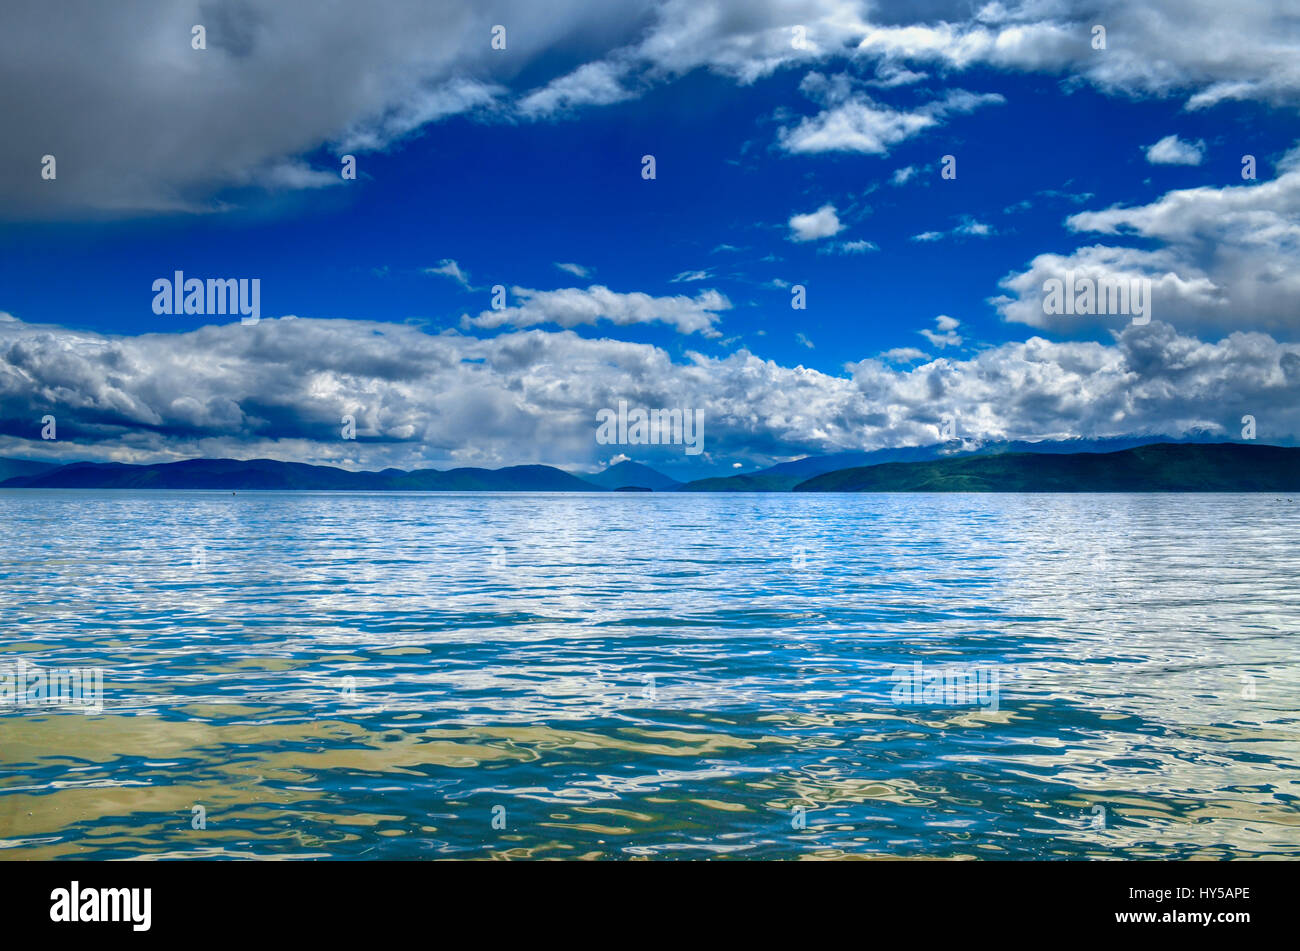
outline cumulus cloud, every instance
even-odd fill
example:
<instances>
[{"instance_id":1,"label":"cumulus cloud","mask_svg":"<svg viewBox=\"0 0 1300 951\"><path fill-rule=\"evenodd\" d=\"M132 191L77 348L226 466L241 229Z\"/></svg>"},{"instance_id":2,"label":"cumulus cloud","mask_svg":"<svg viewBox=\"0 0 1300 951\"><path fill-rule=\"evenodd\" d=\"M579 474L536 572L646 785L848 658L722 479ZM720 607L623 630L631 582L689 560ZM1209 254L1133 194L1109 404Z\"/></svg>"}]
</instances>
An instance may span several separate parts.
<instances>
[{"instance_id":1,"label":"cumulus cloud","mask_svg":"<svg viewBox=\"0 0 1300 951\"><path fill-rule=\"evenodd\" d=\"M1175 133L1164 137L1154 144L1145 149L1146 160L1151 164L1200 165L1204 157L1205 149L1205 141L1188 142L1181 140Z\"/></svg>"},{"instance_id":2,"label":"cumulus cloud","mask_svg":"<svg viewBox=\"0 0 1300 951\"><path fill-rule=\"evenodd\" d=\"M619 293L601 285L593 285L585 289L569 288L545 291L513 286L510 293L521 302L515 306L483 311L477 317L463 316L462 323L466 328L493 329L509 326L519 328L548 324L569 328L581 325L593 325L603 320L618 326L653 323L667 324L683 334L698 333L711 337L720 335L714 326L720 318L719 311L730 309L732 303L717 290L705 290L693 298L684 296L654 297L641 292Z\"/></svg>"},{"instance_id":3,"label":"cumulus cloud","mask_svg":"<svg viewBox=\"0 0 1300 951\"><path fill-rule=\"evenodd\" d=\"M936 330L924 329L918 331L934 346L941 349L950 346L959 347L963 342L963 338L955 332L960 323L957 319L944 315L940 315L935 318Z\"/></svg>"},{"instance_id":4,"label":"cumulus cloud","mask_svg":"<svg viewBox=\"0 0 1300 951\"><path fill-rule=\"evenodd\" d=\"M840 221L833 205L828 203L812 213L792 215L788 222L791 231L790 240L797 242L805 242L833 236L843 230L845 226Z\"/></svg>"},{"instance_id":5,"label":"cumulus cloud","mask_svg":"<svg viewBox=\"0 0 1300 951\"><path fill-rule=\"evenodd\" d=\"M1146 327L1129 326L1115 334L1113 344L1052 342L1037 337L988 349L965 361L935 360L903 372L873 360L853 365L854 379L865 397L874 405L909 408L913 422L946 406L961 422L962 430L980 438L1067 438L1075 435L1100 437L1148 433L1176 435L1203 433L1236 439L1241 415L1252 414L1251 405L1268 407L1264 412L1277 424L1267 439L1282 441L1293 439L1300 420L1300 405L1285 405L1300 394L1300 356L1295 345L1280 344L1262 333L1235 333L1215 344L1179 334L1166 324L1155 322Z\"/></svg>"},{"instance_id":6,"label":"cumulus cloud","mask_svg":"<svg viewBox=\"0 0 1300 951\"><path fill-rule=\"evenodd\" d=\"M845 73L829 77L813 71L801 82L800 89L824 108L817 115L803 118L796 126L782 128L777 135L780 145L791 153L844 152L884 154L893 146L939 123L949 114L970 112L983 105L1005 102L999 94L975 94L962 90L952 90L942 99L927 103L911 111L901 110L877 103L860 89L861 84Z\"/></svg>"},{"instance_id":7,"label":"cumulus cloud","mask_svg":"<svg viewBox=\"0 0 1300 951\"><path fill-rule=\"evenodd\" d=\"M694 406L706 410L710 456L768 462L808 453L935 442L941 416L955 413L964 432L978 438L1044 438L1204 432L1235 438L1242 414L1255 415L1264 441L1288 441L1300 434L1300 344L1283 344L1262 333L1234 333L1214 343L1200 340L1159 322L1118 331L1111 342L1052 342L1038 337L988 348L965 360L942 358L902 367L925 357L908 348L848 365L843 375L781 365L744 350L719 358L689 352L677 363L661 347L531 329L481 339L452 332L432 335L412 326L348 320L263 320L258 325L216 324L186 332L117 336L31 324L0 315L0 452L145 462L196 456L272 457L365 467L438 465L577 464L602 457L594 438L595 412L622 399L641 406ZM40 440L40 418L49 412L58 418L59 441ZM356 417L358 441L341 441L339 426L344 413Z\"/></svg>"},{"instance_id":8,"label":"cumulus cloud","mask_svg":"<svg viewBox=\"0 0 1300 951\"><path fill-rule=\"evenodd\" d=\"M1137 238L1156 247L1137 248L1096 243L1067 254L1046 253L1035 257L1027 270L1006 276L1000 284L1008 293L993 300L1006 319L1039 327L1067 330L1084 322L1113 323L1117 318L1043 314L1044 281L1064 278L1067 271L1092 279L1151 280L1153 316L1177 326L1225 331L1250 327L1291 336L1300 332L1300 313L1294 303L1300 295L1300 148L1283 157L1276 179L1251 184L1172 190L1150 204L1075 213L1065 220L1069 229L1117 238Z\"/></svg>"}]
</instances>

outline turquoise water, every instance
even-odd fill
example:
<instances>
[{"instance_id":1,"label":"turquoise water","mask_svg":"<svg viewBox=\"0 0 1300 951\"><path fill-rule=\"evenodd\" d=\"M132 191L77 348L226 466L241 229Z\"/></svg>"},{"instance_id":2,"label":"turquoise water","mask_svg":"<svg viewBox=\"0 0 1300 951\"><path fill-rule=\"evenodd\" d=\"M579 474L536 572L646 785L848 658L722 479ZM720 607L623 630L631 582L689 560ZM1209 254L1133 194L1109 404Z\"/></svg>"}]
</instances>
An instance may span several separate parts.
<instances>
[{"instance_id":1,"label":"turquoise water","mask_svg":"<svg viewBox=\"0 0 1300 951\"><path fill-rule=\"evenodd\" d=\"M0 667L102 669L101 713L26 696L0 707L0 858L248 857L397 858L1231 857L1300 855L1300 501L1253 495L596 495L0 491ZM946 691L900 689L918 671L945 674Z\"/></svg>"}]
</instances>

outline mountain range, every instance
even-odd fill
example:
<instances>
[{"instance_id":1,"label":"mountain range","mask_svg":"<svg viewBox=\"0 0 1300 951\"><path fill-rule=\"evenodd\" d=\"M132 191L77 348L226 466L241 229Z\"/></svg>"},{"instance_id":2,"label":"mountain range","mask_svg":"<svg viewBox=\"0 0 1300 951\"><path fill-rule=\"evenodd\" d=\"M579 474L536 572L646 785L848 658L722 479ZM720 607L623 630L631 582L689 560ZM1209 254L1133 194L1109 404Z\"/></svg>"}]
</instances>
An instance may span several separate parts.
<instances>
[{"instance_id":1,"label":"mountain range","mask_svg":"<svg viewBox=\"0 0 1300 951\"><path fill-rule=\"evenodd\" d=\"M465 491L593 491L599 488L558 468L538 465L517 466L500 469L460 468L449 470L413 470L351 471L333 467L269 460L195 459L161 464L77 463L4 481L0 488L186 489L235 490Z\"/></svg>"},{"instance_id":2,"label":"mountain range","mask_svg":"<svg viewBox=\"0 0 1300 951\"><path fill-rule=\"evenodd\" d=\"M195 459L161 464L77 463L62 466L1 459L0 475L17 472L0 482L0 488L412 491L874 492L1065 492L1300 491L1300 448L1234 443L1152 443L1115 450L1102 441L1056 443L1003 443L964 453L954 444L831 454L783 463L752 473L680 483L647 466L628 460L594 474L576 475L551 466L529 465L492 469L475 468L363 471L272 460Z\"/></svg>"},{"instance_id":3,"label":"mountain range","mask_svg":"<svg viewBox=\"0 0 1300 951\"><path fill-rule=\"evenodd\" d=\"M1300 449L1237 443L1203 444L1174 444L1160 443L1107 453L1081 453L1063 454L1018 452L963 457L912 463L891 463L833 471L815 477L793 488L801 492L1300 492Z\"/></svg>"}]
</instances>

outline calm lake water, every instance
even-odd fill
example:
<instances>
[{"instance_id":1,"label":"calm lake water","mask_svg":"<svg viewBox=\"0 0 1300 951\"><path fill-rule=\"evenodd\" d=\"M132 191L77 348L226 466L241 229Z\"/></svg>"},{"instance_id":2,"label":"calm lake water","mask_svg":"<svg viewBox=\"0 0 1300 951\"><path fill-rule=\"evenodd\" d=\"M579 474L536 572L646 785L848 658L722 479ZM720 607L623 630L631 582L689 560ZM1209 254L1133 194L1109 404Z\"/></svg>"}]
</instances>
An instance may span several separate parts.
<instances>
[{"instance_id":1,"label":"calm lake water","mask_svg":"<svg viewBox=\"0 0 1300 951\"><path fill-rule=\"evenodd\" d=\"M951 858L1300 857L1300 500L1254 495L656 495L229 493L0 490L0 670L102 669L102 711L94 714L15 687L0 710L0 858L699 858L936 857Z\"/></svg>"}]
</instances>

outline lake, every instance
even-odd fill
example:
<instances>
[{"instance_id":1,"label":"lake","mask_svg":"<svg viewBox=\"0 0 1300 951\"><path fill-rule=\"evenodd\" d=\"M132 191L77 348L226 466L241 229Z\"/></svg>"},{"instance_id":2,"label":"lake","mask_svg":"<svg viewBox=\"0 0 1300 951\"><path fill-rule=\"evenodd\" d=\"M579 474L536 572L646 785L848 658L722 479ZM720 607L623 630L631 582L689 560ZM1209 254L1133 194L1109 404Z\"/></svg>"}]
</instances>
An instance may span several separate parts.
<instances>
[{"instance_id":1,"label":"lake","mask_svg":"<svg viewBox=\"0 0 1300 951\"><path fill-rule=\"evenodd\" d=\"M0 859L169 857L352 858L1205 858L1300 857L1300 500L1263 495L944 495L333 493L0 490L0 668L10 671L0 711ZM70 701L58 671L82 672L82 691Z\"/></svg>"}]
</instances>

